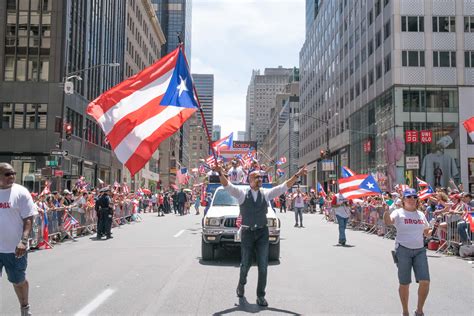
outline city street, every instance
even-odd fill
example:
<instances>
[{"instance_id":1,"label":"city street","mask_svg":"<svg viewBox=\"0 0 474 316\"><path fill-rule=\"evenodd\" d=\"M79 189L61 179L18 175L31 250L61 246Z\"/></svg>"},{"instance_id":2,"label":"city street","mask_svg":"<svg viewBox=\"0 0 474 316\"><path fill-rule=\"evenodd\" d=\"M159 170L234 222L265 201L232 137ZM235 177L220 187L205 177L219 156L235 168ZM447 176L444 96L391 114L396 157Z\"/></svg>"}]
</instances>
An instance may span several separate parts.
<instances>
[{"instance_id":1,"label":"city street","mask_svg":"<svg viewBox=\"0 0 474 316\"><path fill-rule=\"evenodd\" d=\"M268 308L263 310L255 304L257 271L256 265L251 269L244 299L239 300L235 293L239 270L239 251L222 251L215 262L201 262L200 257L200 216L192 215L181 217L170 215L163 217L145 214L141 223L135 223L114 229L114 239L98 241L85 237L58 245L52 250L29 253L30 304L34 315L201 315L224 314L241 315L259 313L266 315L401 315L398 295L396 269L389 254L394 242L357 231L348 231L348 247L337 247L337 226L322 220L322 215L304 215L304 228L293 228L293 213L280 214L282 220L281 261L270 265L267 290ZM447 257L429 252L432 286L425 310L425 315L472 315L472 299L473 295L472 262L455 257ZM0 293L0 315L16 315L19 311L17 300L11 286L2 277ZM415 310L415 290L413 286L409 310Z\"/></svg>"}]
</instances>

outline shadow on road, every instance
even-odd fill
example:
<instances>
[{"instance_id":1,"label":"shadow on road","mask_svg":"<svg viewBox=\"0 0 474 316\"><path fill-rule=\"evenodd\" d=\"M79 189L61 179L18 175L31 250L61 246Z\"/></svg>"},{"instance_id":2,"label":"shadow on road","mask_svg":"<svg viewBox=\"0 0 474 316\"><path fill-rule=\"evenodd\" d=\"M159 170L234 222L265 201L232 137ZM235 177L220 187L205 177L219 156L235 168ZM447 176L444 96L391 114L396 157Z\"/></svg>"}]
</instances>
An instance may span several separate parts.
<instances>
[{"instance_id":1,"label":"shadow on road","mask_svg":"<svg viewBox=\"0 0 474 316\"><path fill-rule=\"evenodd\" d=\"M354 245L347 244L345 245L336 244L337 245L333 245L333 247L337 247L348 248L352 248L356 246Z\"/></svg>"},{"instance_id":2,"label":"shadow on road","mask_svg":"<svg viewBox=\"0 0 474 316\"><path fill-rule=\"evenodd\" d=\"M286 310L270 307L260 307L259 305L255 304L250 304L245 297L241 297L243 298L239 298L239 303L234 305L234 307L221 311L217 312L213 314L215 316L228 314L239 311L254 314L258 313L264 310L272 311L275 315L276 314L299 315L297 316L301 315L301 314Z\"/></svg>"},{"instance_id":3,"label":"shadow on road","mask_svg":"<svg viewBox=\"0 0 474 316\"><path fill-rule=\"evenodd\" d=\"M204 260L200 257L196 258L201 265L212 266L230 266L239 267L241 258L240 257L240 248L220 248L215 251L214 256L214 260ZM269 261L269 266L280 265L280 260L275 261ZM256 266L255 254L252 262L252 266Z\"/></svg>"}]
</instances>

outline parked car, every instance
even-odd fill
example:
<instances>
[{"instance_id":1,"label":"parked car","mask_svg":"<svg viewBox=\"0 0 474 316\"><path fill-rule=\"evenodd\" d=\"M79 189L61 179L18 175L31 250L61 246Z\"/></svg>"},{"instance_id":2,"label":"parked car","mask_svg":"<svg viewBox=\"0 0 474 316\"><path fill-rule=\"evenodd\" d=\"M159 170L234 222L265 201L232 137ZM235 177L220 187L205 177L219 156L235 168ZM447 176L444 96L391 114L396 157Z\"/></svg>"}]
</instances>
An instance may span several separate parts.
<instances>
[{"instance_id":1,"label":"parked car","mask_svg":"<svg viewBox=\"0 0 474 316\"><path fill-rule=\"evenodd\" d=\"M240 242L238 234L238 229L236 223L240 210L238 201L220 186L215 190L210 207L202 222L202 260L214 260L215 250L220 247L240 247ZM281 222L277 217L275 212L268 202L267 221L267 225L269 229L269 261L279 260L280 250L280 232ZM248 185L238 185L244 187L248 187Z\"/></svg>"}]
</instances>

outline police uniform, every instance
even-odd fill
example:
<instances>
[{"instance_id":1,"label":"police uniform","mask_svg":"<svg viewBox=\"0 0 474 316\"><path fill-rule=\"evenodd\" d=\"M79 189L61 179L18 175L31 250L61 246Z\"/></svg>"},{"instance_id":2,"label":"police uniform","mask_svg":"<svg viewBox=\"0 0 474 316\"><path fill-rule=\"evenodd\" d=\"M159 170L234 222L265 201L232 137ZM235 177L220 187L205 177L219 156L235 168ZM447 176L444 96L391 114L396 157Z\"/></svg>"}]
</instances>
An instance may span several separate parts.
<instances>
[{"instance_id":1,"label":"police uniform","mask_svg":"<svg viewBox=\"0 0 474 316\"><path fill-rule=\"evenodd\" d=\"M113 211L111 198L108 196L107 192L111 190L105 189L107 190L101 190L102 194L99 198L96 203L96 208L98 220L97 225L97 238L100 238L105 235L107 239L112 238L111 233Z\"/></svg>"}]
</instances>

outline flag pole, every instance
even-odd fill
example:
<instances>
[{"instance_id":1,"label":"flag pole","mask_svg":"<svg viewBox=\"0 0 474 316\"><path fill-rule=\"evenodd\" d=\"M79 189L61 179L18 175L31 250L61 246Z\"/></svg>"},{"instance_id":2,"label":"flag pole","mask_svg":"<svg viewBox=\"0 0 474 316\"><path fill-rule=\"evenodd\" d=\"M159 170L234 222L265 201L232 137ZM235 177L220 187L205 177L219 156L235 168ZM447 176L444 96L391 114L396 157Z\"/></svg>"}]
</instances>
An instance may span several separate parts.
<instances>
[{"instance_id":1,"label":"flag pole","mask_svg":"<svg viewBox=\"0 0 474 316\"><path fill-rule=\"evenodd\" d=\"M214 147L212 146L212 142L207 123L205 119L204 115L197 91L195 86L194 81L192 81L193 87L194 95L198 104L199 108L198 108L200 113L205 130L209 145L211 148L212 153L215 161L216 166L217 164L217 156ZM187 60L185 53L183 49L184 48L184 44L179 36L178 35L179 43L180 44L178 44L185 59Z\"/></svg>"}]
</instances>

